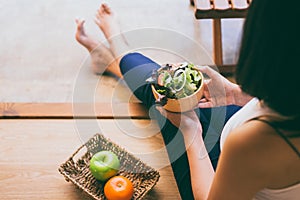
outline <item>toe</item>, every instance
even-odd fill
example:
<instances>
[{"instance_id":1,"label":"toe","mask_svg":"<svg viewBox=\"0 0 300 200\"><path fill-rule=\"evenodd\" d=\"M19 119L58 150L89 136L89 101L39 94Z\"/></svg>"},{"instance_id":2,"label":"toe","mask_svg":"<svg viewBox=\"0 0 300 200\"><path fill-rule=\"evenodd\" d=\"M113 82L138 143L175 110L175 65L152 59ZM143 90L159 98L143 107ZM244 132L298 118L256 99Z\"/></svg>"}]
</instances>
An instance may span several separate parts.
<instances>
[{"instance_id":1,"label":"toe","mask_svg":"<svg viewBox=\"0 0 300 200\"><path fill-rule=\"evenodd\" d=\"M94 21L99 27L101 27L101 23L98 16L96 16L96 19L95 17Z\"/></svg>"},{"instance_id":2,"label":"toe","mask_svg":"<svg viewBox=\"0 0 300 200\"><path fill-rule=\"evenodd\" d=\"M83 28L85 21L84 19L76 19L75 21L77 25L77 31L81 33L84 33L84 26Z\"/></svg>"},{"instance_id":3,"label":"toe","mask_svg":"<svg viewBox=\"0 0 300 200\"><path fill-rule=\"evenodd\" d=\"M84 43L85 43L86 34L85 33L84 26L85 20L83 19L76 19L75 22L76 20L77 28L76 34L75 36L77 41L82 44L85 45Z\"/></svg>"},{"instance_id":4,"label":"toe","mask_svg":"<svg viewBox=\"0 0 300 200\"><path fill-rule=\"evenodd\" d=\"M101 4L100 9L99 7L97 14L98 12L99 16L103 16L105 14L105 10L103 6L103 4Z\"/></svg>"},{"instance_id":5,"label":"toe","mask_svg":"<svg viewBox=\"0 0 300 200\"><path fill-rule=\"evenodd\" d=\"M106 3L102 4L102 7L104 11L108 14L111 14L111 8L107 5L109 4L104 4Z\"/></svg>"}]
</instances>

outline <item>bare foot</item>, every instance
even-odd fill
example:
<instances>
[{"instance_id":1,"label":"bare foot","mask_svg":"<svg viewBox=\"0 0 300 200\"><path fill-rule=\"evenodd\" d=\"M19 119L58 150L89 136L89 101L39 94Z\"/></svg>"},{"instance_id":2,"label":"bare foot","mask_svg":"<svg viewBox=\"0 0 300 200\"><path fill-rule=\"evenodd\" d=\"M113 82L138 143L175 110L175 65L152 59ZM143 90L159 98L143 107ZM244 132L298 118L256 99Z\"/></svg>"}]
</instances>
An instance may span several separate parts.
<instances>
[{"instance_id":1,"label":"bare foot","mask_svg":"<svg viewBox=\"0 0 300 200\"><path fill-rule=\"evenodd\" d=\"M77 25L77 29L75 37L78 42L88 49L89 53L90 52L98 46L98 42L93 39L85 33L84 26L85 20L83 19L76 19L75 21Z\"/></svg>"},{"instance_id":2,"label":"bare foot","mask_svg":"<svg viewBox=\"0 0 300 200\"><path fill-rule=\"evenodd\" d=\"M117 17L110 7L106 4L102 4L98 10L96 17L95 22L99 27L105 36L108 41L110 45L110 48L114 55L117 60L120 61L120 57L124 54L128 52L129 49L128 44L126 40L121 31L119 23Z\"/></svg>"},{"instance_id":3,"label":"bare foot","mask_svg":"<svg viewBox=\"0 0 300 200\"><path fill-rule=\"evenodd\" d=\"M93 72L96 74L100 74L104 72L106 70L114 74L119 77L122 77L121 73L116 65L115 59L110 49L100 42L97 41L85 33L84 26L84 20L82 20L76 19L77 27L76 36L76 40L81 44L90 52Z\"/></svg>"},{"instance_id":4,"label":"bare foot","mask_svg":"<svg viewBox=\"0 0 300 200\"><path fill-rule=\"evenodd\" d=\"M107 4L101 4L101 5L97 12L95 21L96 23L102 31L107 39L109 39L114 36L122 34L121 33L119 22L115 14Z\"/></svg>"}]
</instances>

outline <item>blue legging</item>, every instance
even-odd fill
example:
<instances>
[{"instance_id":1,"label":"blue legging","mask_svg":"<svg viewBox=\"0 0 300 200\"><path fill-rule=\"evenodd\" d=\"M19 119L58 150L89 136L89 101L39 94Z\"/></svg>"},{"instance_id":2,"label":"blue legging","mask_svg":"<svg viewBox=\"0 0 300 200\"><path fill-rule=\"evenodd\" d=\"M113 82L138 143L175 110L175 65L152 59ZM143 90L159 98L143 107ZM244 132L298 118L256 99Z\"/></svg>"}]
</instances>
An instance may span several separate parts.
<instances>
[{"instance_id":1,"label":"blue legging","mask_svg":"<svg viewBox=\"0 0 300 200\"><path fill-rule=\"evenodd\" d=\"M182 199L194 199L191 186L190 173L189 165L182 135L178 129L161 115L156 109L152 109L152 106L155 105L155 100L149 84L145 80L151 76L152 72L160 67L159 65L150 59L139 53L130 53L123 57L120 62L120 68L126 82L137 98L142 101L145 106L150 110L150 115L155 116L161 131L171 164L175 179ZM220 145L219 138L225 123L234 113L240 109L240 106L231 105L227 106L205 109L197 109L195 110L199 117L203 130L203 136L207 150L208 150L210 159L215 170L216 169L220 152Z\"/></svg>"}]
</instances>

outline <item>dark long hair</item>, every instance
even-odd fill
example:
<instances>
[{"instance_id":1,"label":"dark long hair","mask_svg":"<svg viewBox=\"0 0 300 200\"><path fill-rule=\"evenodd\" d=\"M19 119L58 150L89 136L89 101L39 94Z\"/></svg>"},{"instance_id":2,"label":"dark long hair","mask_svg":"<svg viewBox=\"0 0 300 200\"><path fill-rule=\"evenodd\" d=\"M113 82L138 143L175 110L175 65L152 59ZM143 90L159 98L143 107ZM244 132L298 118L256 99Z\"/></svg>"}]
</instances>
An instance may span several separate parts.
<instances>
[{"instance_id":1,"label":"dark long hair","mask_svg":"<svg viewBox=\"0 0 300 200\"><path fill-rule=\"evenodd\" d=\"M300 33L299 29L300 23L300 6L298 0L291 0L286 2L278 0L253 0L249 8L247 16L244 25L243 35L241 43L240 53L236 71L236 81L241 87L243 91L262 100L269 107L282 115L291 117L291 119L280 122L281 126L286 129L300 130L300 38Z\"/></svg>"}]
</instances>

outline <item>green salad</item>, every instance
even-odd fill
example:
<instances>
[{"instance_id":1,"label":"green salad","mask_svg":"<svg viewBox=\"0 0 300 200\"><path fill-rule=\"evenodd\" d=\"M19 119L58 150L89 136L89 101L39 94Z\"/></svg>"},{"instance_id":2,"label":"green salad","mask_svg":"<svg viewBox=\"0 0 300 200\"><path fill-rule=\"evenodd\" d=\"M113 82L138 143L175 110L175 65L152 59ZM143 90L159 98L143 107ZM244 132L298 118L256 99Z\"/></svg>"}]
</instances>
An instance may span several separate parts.
<instances>
[{"instance_id":1,"label":"green salad","mask_svg":"<svg viewBox=\"0 0 300 200\"><path fill-rule=\"evenodd\" d=\"M202 81L202 77L199 71L197 71L194 64L188 63L182 63L178 64L167 64L158 70L154 71L151 77L147 81L153 84L157 92L164 97L176 99L183 98L188 96L194 93L200 86Z\"/></svg>"}]
</instances>

